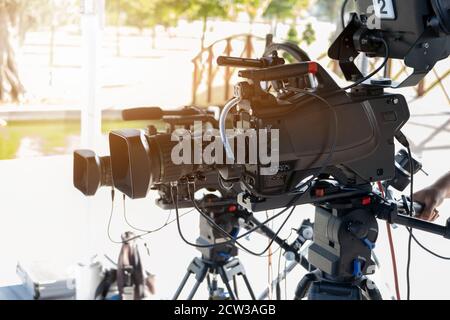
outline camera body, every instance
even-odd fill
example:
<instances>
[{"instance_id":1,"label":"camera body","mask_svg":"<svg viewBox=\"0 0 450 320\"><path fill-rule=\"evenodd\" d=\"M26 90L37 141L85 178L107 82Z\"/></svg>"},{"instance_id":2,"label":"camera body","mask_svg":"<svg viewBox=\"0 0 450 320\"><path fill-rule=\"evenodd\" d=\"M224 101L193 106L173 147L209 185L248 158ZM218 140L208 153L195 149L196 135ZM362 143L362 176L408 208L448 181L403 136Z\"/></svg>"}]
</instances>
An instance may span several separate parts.
<instances>
[{"instance_id":1,"label":"camera body","mask_svg":"<svg viewBox=\"0 0 450 320\"><path fill-rule=\"evenodd\" d=\"M111 167L114 187L133 199L146 197L150 190L159 190L162 197L161 205L170 204L170 196L166 193L175 182L179 187L192 183L228 194L239 194L239 202L249 210L260 211L285 207L289 199L301 192L302 182L309 177L332 178L344 186L364 186L373 182L391 180L396 177L394 140L410 117L408 107L403 95L386 93L386 88L395 86L388 81L380 82L367 81L352 88L351 93L341 89L320 64L308 61L289 65L275 54L258 60L220 57L218 63L234 67L249 68L238 73L244 80L235 87L236 111L224 119L217 119L211 111L190 107L174 111L164 111L158 108L133 109L124 112L124 120L162 120L169 125L164 133L151 128L145 132L138 130L121 130L110 133ZM417 0L379 1L357 0L357 12L353 14L350 22L328 51L330 57L339 61L343 72L348 80L359 81L363 76L354 63L356 57L360 54L405 60L406 65L414 68L414 73L399 86L413 85L425 76L438 61L447 57L450 51L448 12L448 1L442 0L421 1ZM203 147L203 141L195 135L195 122L202 122L201 126L220 130L220 139L228 156L215 163L196 162L196 153L190 154L180 163L173 163L173 150L183 142L175 139L173 133L180 128L191 135L190 148ZM227 119L234 129L234 139L243 141L244 161L228 162L231 148L223 131ZM268 165L260 151L266 141L266 155L278 154L277 163ZM256 146L246 140L245 130L256 131ZM370 8L373 4L378 25L370 25ZM249 161L249 155L255 149L259 152L255 161ZM268 83L272 91L261 88L261 83ZM105 172L100 161L96 161L100 169L94 172ZM93 185L103 185L97 181L107 181L97 177ZM265 137L257 133L262 131L266 133Z\"/></svg>"},{"instance_id":2,"label":"camera body","mask_svg":"<svg viewBox=\"0 0 450 320\"><path fill-rule=\"evenodd\" d=\"M391 179L395 176L394 156L395 152L394 138L409 119L409 112L407 104L403 96L395 94L384 93L383 88L364 86L359 87L350 94L342 91L329 92L338 86L336 84L323 86L319 81L319 87L316 91L316 95L324 95L336 114L337 129L330 108L316 97L300 94L279 98L270 106L261 105L258 98L251 97L241 100L238 107L239 111L234 114L235 127L243 128L279 130L279 167L274 175L261 175L264 165L245 165L241 177L224 176L224 180L243 180L245 190L256 197L275 196L295 192L300 183L318 171L326 162L326 166L319 174L332 176L345 186L353 186ZM257 85L251 81L246 86ZM276 209L269 206L264 209Z\"/></svg>"}]
</instances>

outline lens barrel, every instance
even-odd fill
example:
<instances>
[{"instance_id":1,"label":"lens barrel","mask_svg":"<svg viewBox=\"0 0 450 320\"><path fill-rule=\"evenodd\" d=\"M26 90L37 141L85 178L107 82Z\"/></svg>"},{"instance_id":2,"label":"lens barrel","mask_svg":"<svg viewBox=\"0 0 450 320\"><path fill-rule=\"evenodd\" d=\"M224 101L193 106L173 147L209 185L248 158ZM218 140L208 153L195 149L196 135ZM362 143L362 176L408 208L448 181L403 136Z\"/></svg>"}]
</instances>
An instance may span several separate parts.
<instances>
[{"instance_id":1,"label":"lens barrel","mask_svg":"<svg viewBox=\"0 0 450 320\"><path fill-rule=\"evenodd\" d=\"M113 182L111 168L111 157L98 157L92 150L78 150L74 152L74 186L86 196L91 196L95 195L99 188L102 187L113 186Z\"/></svg>"},{"instance_id":2,"label":"lens barrel","mask_svg":"<svg viewBox=\"0 0 450 320\"><path fill-rule=\"evenodd\" d=\"M133 129L121 130L111 132L109 139L110 141L111 161L115 188L125 194L132 199L140 199L146 197L151 187L157 184L169 183L177 181L184 176L193 172L195 166L187 164L176 165L171 158L172 150L180 142L176 141L172 141L170 134L159 134L151 136L147 135L142 131Z\"/></svg>"}]
</instances>

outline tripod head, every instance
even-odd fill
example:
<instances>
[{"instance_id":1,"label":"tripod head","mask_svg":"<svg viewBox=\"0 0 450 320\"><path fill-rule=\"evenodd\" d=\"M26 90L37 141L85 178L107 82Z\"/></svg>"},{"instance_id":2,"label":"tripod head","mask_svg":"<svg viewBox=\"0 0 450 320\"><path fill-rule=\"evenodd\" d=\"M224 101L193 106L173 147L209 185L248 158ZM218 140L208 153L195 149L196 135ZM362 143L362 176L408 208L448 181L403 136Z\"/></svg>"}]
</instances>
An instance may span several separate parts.
<instances>
[{"instance_id":1,"label":"tripod head","mask_svg":"<svg viewBox=\"0 0 450 320\"><path fill-rule=\"evenodd\" d=\"M200 217L200 235L196 242L199 246L198 249L202 254L203 259L217 263L225 263L238 255L238 249L235 244L228 242L229 239L216 227L218 226L232 236L237 237L239 233L240 227L239 219L249 214L238 205L235 198L223 199L211 194L205 196L201 201L198 206L200 210L214 221L215 226L202 215ZM209 245L215 245L212 247L205 247Z\"/></svg>"},{"instance_id":2,"label":"tripod head","mask_svg":"<svg viewBox=\"0 0 450 320\"><path fill-rule=\"evenodd\" d=\"M375 246L378 235L378 225L376 219L384 220L392 224L396 224L442 236L450 240L450 219L442 226L415 218L410 211L411 205L404 197L401 201L389 200L383 198L373 190L338 190L335 182L329 181L320 181L314 189L315 194L321 195L314 204L316 208L316 215L314 227L314 242L310 249L309 260L312 265L333 279L339 281L357 278L375 272L374 263L371 258L371 253ZM424 210L421 204L415 202L414 207L417 214Z\"/></svg>"}]
</instances>

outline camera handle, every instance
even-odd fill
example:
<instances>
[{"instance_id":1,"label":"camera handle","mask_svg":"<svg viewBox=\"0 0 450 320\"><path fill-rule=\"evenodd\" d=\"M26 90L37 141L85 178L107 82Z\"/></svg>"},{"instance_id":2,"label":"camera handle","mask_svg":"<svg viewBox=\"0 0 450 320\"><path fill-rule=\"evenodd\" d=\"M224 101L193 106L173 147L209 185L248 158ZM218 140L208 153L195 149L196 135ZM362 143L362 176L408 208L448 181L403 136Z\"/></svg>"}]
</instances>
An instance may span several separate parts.
<instances>
[{"instance_id":1,"label":"camera handle","mask_svg":"<svg viewBox=\"0 0 450 320\"><path fill-rule=\"evenodd\" d=\"M251 80L255 82L288 80L286 79L299 78L311 74L315 76L319 81L319 88L325 88L326 90L331 92L339 90L340 88L323 67L318 62L302 62L286 65L284 65L261 69L251 70L241 70L238 75L243 78Z\"/></svg>"},{"instance_id":2,"label":"camera handle","mask_svg":"<svg viewBox=\"0 0 450 320\"><path fill-rule=\"evenodd\" d=\"M404 226L410 228L419 230L437 235L442 236L446 239L450 239L450 217L447 221L445 226L444 226L429 222L400 213L401 209L407 211L407 209L402 209L403 205L399 205L392 203L391 205L379 211L377 218L387 221L392 224L396 224ZM419 204L415 204L416 212L420 213L421 210L423 210L423 206Z\"/></svg>"}]
</instances>

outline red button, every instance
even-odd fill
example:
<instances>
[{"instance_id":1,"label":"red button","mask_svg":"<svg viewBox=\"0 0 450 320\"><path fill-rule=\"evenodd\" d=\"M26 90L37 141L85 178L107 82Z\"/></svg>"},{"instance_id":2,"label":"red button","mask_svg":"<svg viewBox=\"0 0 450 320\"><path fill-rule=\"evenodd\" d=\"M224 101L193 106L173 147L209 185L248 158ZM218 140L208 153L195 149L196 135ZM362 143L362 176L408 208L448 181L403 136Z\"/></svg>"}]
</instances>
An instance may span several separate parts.
<instances>
[{"instance_id":1,"label":"red button","mask_svg":"<svg viewBox=\"0 0 450 320\"><path fill-rule=\"evenodd\" d=\"M236 207L238 206L232 205L230 206L229 206L228 210L231 214L232 213L236 212L238 208Z\"/></svg>"},{"instance_id":2,"label":"red button","mask_svg":"<svg viewBox=\"0 0 450 320\"><path fill-rule=\"evenodd\" d=\"M366 197L362 199L362 205L367 206L371 204L371 199L370 197Z\"/></svg>"},{"instance_id":3,"label":"red button","mask_svg":"<svg viewBox=\"0 0 450 320\"><path fill-rule=\"evenodd\" d=\"M308 65L308 72L312 74L317 74L318 72L318 68L319 70L318 64L314 62L310 62Z\"/></svg>"},{"instance_id":4,"label":"red button","mask_svg":"<svg viewBox=\"0 0 450 320\"><path fill-rule=\"evenodd\" d=\"M323 189L316 189L315 192L316 197L324 197L325 195L325 190Z\"/></svg>"}]
</instances>

